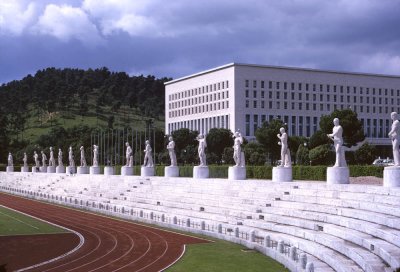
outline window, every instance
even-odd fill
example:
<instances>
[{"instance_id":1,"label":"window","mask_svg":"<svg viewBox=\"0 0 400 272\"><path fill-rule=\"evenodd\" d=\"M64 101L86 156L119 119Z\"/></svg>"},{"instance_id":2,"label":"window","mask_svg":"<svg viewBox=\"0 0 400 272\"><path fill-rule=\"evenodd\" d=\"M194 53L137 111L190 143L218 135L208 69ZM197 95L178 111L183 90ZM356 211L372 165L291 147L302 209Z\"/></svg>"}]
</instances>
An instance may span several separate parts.
<instances>
[{"instance_id":1,"label":"window","mask_svg":"<svg viewBox=\"0 0 400 272\"><path fill-rule=\"evenodd\" d=\"M302 103L298 103L298 109L301 110L302 110Z\"/></svg>"},{"instance_id":2,"label":"window","mask_svg":"<svg viewBox=\"0 0 400 272\"><path fill-rule=\"evenodd\" d=\"M309 91L309 84L308 83L304 86L306 86L306 91Z\"/></svg>"},{"instance_id":3,"label":"window","mask_svg":"<svg viewBox=\"0 0 400 272\"><path fill-rule=\"evenodd\" d=\"M253 101L253 108L257 108L257 101Z\"/></svg>"},{"instance_id":4,"label":"window","mask_svg":"<svg viewBox=\"0 0 400 272\"><path fill-rule=\"evenodd\" d=\"M245 80L245 87L249 87L249 80Z\"/></svg>"},{"instance_id":5,"label":"window","mask_svg":"<svg viewBox=\"0 0 400 272\"><path fill-rule=\"evenodd\" d=\"M253 98L257 98L257 91L255 89L253 92Z\"/></svg>"},{"instance_id":6,"label":"window","mask_svg":"<svg viewBox=\"0 0 400 272\"><path fill-rule=\"evenodd\" d=\"M261 81L261 88L265 88L264 87L265 82L263 81Z\"/></svg>"},{"instance_id":7,"label":"window","mask_svg":"<svg viewBox=\"0 0 400 272\"><path fill-rule=\"evenodd\" d=\"M272 89L272 81L269 81L269 89Z\"/></svg>"},{"instance_id":8,"label":"window","mask_svg":"<svg viewBox=\"0 0 400 272\"><path fill-rule=\"evenodd\" d=\"M261 108L265 108L265 101L261 101Z\"/></svg>"},{"instance_id":9,"label":"window","mask_svg":"<svg viewBox=\"0 0 400 272\"><path fill-rule=\"evenodd\" d=\"M287 90L287 82L284 82L284 90Z\"/></svg>"},{"instance_id":10,"label":"window","mask_svg":"<svg viewBox=\"0 0 400 272\"><path fill-rule=\"evenodd\" d=\"M269 108L272 109L272 101L269 101Z\"/></svg>"},{"instance_id":11,"label":"window","mask_svg":"<svg viewBox=\"0 0 400 272\"><path fill-rule=\"evenodd\" d=\"M279 99L280 99L280 92L276 92L276 98Z\"/></svg>"},{"instance_id":12,"label":"window","mask_svg":"<svg viewBox=\"0 0 400 272\"><path fill-rule=\"evenodd\" d=\"M254 120L253 125L253 136L258 127L258 115L254 115L253 118L253 122Z\"/></svg>"},{"instance_id":13,"label":"window","mask_svg":"<svg viewBox=\"0 0 400 272\"><path fill-rule=\"evenodd\" d=\"M293 83L291 83L291 90L294 90L295 86L295 84Z\"/></svg>"},{"instance_id":14,"label":"window","mask_svg":"<svg viewBox=\"0 0 400 272\"><path fill-rule=\"evenodd\" d=\"M276 89L279 90L280 88L280 82L276 82Z\"/></svg>"},{"instance_id":15,"label":"window","mask_svg":"<svg viewBox=\"0 0 400 272\"><path fill-rule=\"evenodd\" d=\"M248 114L247 113L245 118L246 120L246 136L250 136L250 115Z\"/></svg>"},{"instance_id":16,"label":"window","mask_svg":"<svg viewBox=\"0 0 400 272\"><path fill-rule=\"evenodd\" d=\"M302 84L300 83L299 82L298 87L299 91L303 90L302 89Z\"/></svg>"},{"instance_id":17,"label":"window","mask_svg":"<svg viewBox=\"0 0 400 272\"><path fill-rule=\"evenodd\" d=\"M284 92L284 98L286 101L287 97L287 92Z\"/></svg>"},{"instance_id":18,"label":"window","mask_svg":"<svg viewBox=\"0 0 400 272\"><path fill-rule=\"evenodd\" d=\"M264 99L265 95L264 96L264 91L261 91L261 98Z\"/></svg>"},{"instance_id":19,"label":"window","mask_svg":"<svg viewBox=\"0 0 400 272\"><path fill-rule=\"evenodd\" d=\"M245 103L246 108L249 108L249 100L246 100Z\"/></svg>"},{"instance_id":20,"label":"window","mask_svg":"<svg viewBox=\"0 0 400 272\"><path fill-rule=\"evenodd\" d=\"M272 99L272 91L269 91L269 99Z\"/></svg>"},{"instance_id":21,"label":"window","mask_svg":"<svg viewBox=\"0 0 400 272\"><path fill-rule=\"evenodd\" d=\"M256 88L257 86L257 81L255 80L253 80L253 88Z\"/></svg>"}]
</instances>

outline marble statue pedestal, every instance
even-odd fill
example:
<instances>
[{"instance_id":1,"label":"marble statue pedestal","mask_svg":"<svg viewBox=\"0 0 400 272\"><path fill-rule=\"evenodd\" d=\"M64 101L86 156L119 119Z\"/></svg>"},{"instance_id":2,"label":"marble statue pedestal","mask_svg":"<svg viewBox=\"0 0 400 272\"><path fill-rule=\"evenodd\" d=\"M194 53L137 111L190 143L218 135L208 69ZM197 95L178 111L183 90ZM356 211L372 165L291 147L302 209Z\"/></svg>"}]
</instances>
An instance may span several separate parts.
<instances>
[{"instance_id":1,"label":"marble statue pedestal","mask_svg":"<svg viewBox=\"0 0 400 272\"><path fill-rule=\"evenodd\" d=\"M92 175L96 175L100 174L100 167L98 166L91 166L90 169L90 174Z\"/></svg>"},{"instance_id":2,"label":"marble statue pedestal","mask_svg":"<svg viewBox=\"0 0 400 272\"><path fill-rule=\"evenodd\" d=\"M122 166L121 171L121 175L124 176L133 176L134 172L134 168L132 167L126 166Z\"/></svg>"},{"instance_id":3,"label":"marble statue pedestal","mask_svg":"<svg viewBox=\"0 0 400 272\"><path fill-rule=\"evenodd\" d=\"M77 170L77 174L89 174L89 167L85 166L78 166Z\"/></svg>"},{"instance_id":4,"label":"marble statue pedestal","mask_svg":"<svg viewBox=\"0 0 400 272\"><path fill-rule=\"evenodd\" d=\"M327 170L327 184L349 184L349 168L347 167L328 167Z\"/></svg>"},{"instance_id":5,"label":"marble statue pedestal","mask_svg":"<svg viewBox=\"0 0 400 272\"><path fill-rule=\"evenodd\" d=\"M39 167L39 172L43 173L47 173L47 166L43 166Z\"/></svg>"},{"instance_id":6,"label":"marble statue pedestal","mask_svg":"<svg viewBox=\"0 0 400 272\"><path fill-rule=\"evenodd\" d=\"M179 167L177 166L167 166L166 168L165 166L164 172L164 176L167 177L179 177Z\"/></svg>"},{"instance_id":7,"label":"marble statue pedestal","mask_svg":"<svg viewBox=\"0 0 400 272\"><path fill-rule=\"evenodd\" d=\"M112 166L105 166L104 171L104 175L114 175L115 171L114 172L114 167Z\"/></svg>"},{"instance_id":8,"label":"marble statue pedestal","mask_svg":"<svg viewBox=\"0 0 400 272\"><path fill-rule=\"evenodd\" d=\"M6 169L7 174L9 172L14 172L14 166L7 166Z\"/></svg>"},{"instance_id":9,"label":"marble statue pedestal","mask_svg":"<svg viewBox=\"0 0 400 272\"><path fill-rule=\"evenodd\" d=\"M228 179L231 180L245 180L246 178L246 168L243 166L232 166L228 168Z\"/></svg>"},{"instance_id":10,"label":"marble statue pedestal","mask_svg":"<svg viewBox=\"0 0 400 272\"><path fill-rule=\"evenodd\" d=\"M47 169L47 173L56 173L56 167L54 166L48 166Z\"/></svg>"},{"instance_id":11,"label":"marble statue pedestal","mask_svg":"<svg viewBox=\"0 0 400 272\"><path fill-rule=\"evenodd\" d=\"M76 174L76 168L73 166L67 166L66 169L66 173L67 175L71 175Z\"/></svg>"},{"instance_id":12,"label":"marble statue pedestal","mask_svg":"<svg viewBox=\"0 0 400 272\"><path fill-rule=\"evenodd\" d=\"M155 172L155 171L154 167L150 167L142 166L141 169L141 177L143 177L154 176Z\"/></svg>"},{"instance_id":13,"label":"marble statue pedestal","mask_svg":"<svg viewBox=\"0 0 400 272\"><path fill-rule=\"evenodd\" d=\"M194 166L193 171L193 178L200 179L210 178L209 177L209 170L208 166Z\"/></svg>"},{"instance_id":14,"label":"marble statue pedestal","mask_svg":"<svg viewBox=\"0 0 400 272\"><path fill-rule=\"evenodd\" d=\"M29 172L29 166L22 166L21 168L21 172L25 172L23 173Z\"/></svg>"},{"instance_id":15,"label":"marble statue pedestal","mask_svg":"<svg viewBox=\"0 0 400 272\"><path fill-rule=\"evenodd\" d=\"M386 187L400 187L400 166L390 166L384 168L383 179L383 186Z\"/></svg>"},{"instance_id":16,"label":"marble statue pedestal","mask_svg":"<svg viewBox=\"0 0 400 272\"><path fill-rule=\"evenodd\" d=\"M56 169L56 173L65 173L65 166L57 166Z\"/></svg>"},{"instance_id":17,"label":"marble statue pedestal","mask_svg":"<svg viewBox=\"0 0 400 272\"><path fill-rule=\"evenodd\" d=\"M292 174L292 167L287 167L280 166L276 167L273 167L272 172L272 180L276 182L291 182L293 181Z\"/></svg>"}]
</instances>

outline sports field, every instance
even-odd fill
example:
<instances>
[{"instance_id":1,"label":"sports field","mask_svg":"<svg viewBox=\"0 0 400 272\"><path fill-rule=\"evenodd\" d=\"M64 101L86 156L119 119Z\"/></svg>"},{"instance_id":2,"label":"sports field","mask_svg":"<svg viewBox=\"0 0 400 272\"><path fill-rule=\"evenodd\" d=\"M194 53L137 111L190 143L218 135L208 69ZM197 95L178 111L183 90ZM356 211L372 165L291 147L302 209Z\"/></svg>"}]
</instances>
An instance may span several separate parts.
<instances>
[{"instance_id":1,"label":"sports field","mask_svg":"<svg viewBox=\"0 0 400 272\"><path fill-rule=\"evenodd\" d=\"M0 236L26 235L45 234L64 233L67 231L42 221L12 210L0 205Z\"/></svg>"}]
</instances>

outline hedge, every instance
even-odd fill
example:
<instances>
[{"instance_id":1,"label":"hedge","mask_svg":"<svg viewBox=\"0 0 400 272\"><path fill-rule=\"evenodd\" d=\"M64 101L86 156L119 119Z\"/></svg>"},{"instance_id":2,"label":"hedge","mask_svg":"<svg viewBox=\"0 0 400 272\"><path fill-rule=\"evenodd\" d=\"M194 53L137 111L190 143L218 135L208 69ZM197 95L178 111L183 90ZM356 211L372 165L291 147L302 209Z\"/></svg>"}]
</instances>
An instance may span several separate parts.
<instances>
[{"instance_id":1,"label":"hedge","mask_svg":"<svg viewBox=\"0 0 400 272\"><path fill-rule=\"evenodd\" d=\"M322 181L326 180L326 166L308 166L294 165L292 168L294 180L313 180ZM350 177L369 176L373 176L381 178L383 177L383 173L384 167L380 166L349 165ZM254 166L248 165L246 168L246 174L248 179L255 179L272 180L272 166ZM228 169L229 165L209 165L210 174L210 178L228 178ZM179 166L180 177L193 177L193 165L186 165L184 166ZM164 170L165 166L161 165L157 165L155 168L155 176L164 176ZM140 166L138 165L134 167L134 175L140 175ZM5 172L6 165L0 165L0 170ZM14 169L16 172L20 172L20 166L15 166ZM115 174L120 174L120 167L116 167Z\"/></svg>"}]
</instances>

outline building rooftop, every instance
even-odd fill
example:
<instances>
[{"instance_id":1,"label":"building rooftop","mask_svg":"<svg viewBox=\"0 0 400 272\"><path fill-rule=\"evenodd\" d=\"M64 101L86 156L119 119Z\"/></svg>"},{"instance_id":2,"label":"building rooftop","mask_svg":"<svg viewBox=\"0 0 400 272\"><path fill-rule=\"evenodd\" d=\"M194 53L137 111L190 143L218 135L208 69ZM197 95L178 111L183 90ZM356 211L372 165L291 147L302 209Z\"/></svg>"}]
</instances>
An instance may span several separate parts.
<instances>
[{"instance_id":1,"label":"building rooftop","mask_svg":"<svg viewBox=\"0 0 400 272\"><path fill-rule=\"evenodd\" d=\"M269 68L278 69L291 70L304 71L317 72L337 74L351 75L364 76L370 76L390 78L400 79L400 75L393 75L377 74L369 73L353 72L349 72L333 70L325 70L308 68L292 67L266 65L250 64L238 63L231 63L220 66L193 74L183 77L172 80L164 83L166 85L172 84L181 81L191 78L206 74L220 70L221 70L235 66L239 66L259 68Z\"/></svg>"}]
</instances>

